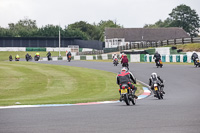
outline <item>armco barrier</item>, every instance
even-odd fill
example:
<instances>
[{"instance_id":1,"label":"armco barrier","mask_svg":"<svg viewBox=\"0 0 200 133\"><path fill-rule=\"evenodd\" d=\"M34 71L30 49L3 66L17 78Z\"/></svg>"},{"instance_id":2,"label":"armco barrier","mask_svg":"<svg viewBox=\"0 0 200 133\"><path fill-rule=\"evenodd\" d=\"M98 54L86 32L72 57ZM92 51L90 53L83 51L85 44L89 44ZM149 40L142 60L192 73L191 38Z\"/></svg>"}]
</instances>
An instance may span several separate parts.
<instances>
[{"instance_id":1,"label":"armco barrier","mask_svg":"<svg viewBox=\"0 0 200 133\"><path fill-rule=\"evenodd\" d=\"M191 60L191 56L180 54L181 55L178 54L176 55L163 55L161 56L162 62L185 62L183 63L188 62L190 63L194 61ZM149 55L148 54L144 55L144 62L154 62L153 55ZM132 61L136 61L134 60L132 59Z\"/></svg>"},{"instance_id":2,"label":"armco barrier","mask_svg":"<svg viewBox=\"0 0 200 133\"><path fill-rule=\"evenodd\" d=\"M162 62L187 62L191 63L192 61L191 62L191 57L187 55L162 55L161 60L162 58ZM130 62L154 62L153 55L147 55L149 54L144 55L136 54L127 54L127 56ZM113 56L112 54L108 55L109 54L103 54L101 55L88 55L84 56L86 55L78 56L72 56L72 60L107 60L112 56ZM53 61L62 60L67 60L67 57L65 56L61 57L63 58L53 57L52 58ZM47 59L45 58L41 59L44 61L47 61ZM141 59L142 58L144 59Z\"/></svg>"}]
</instances>

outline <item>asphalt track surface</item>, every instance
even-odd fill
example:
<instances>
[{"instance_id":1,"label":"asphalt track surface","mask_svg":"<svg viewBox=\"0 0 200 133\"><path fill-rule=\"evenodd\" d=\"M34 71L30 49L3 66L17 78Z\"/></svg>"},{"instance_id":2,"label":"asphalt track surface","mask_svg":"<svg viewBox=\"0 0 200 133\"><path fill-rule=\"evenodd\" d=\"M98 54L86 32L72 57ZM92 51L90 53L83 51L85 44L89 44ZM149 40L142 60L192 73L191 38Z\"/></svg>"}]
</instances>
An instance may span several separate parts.
<instances>
[{"instance_id":1,"label":"asphalt track surface","mask_svg":"<svg viewBox=\"0 0 200 133\"><path fill-rule=\"evenodd\" d=\"M155 64L141 63L130 63L130 69L134 74L136 78L146 83L147 83L151 73L156 71L165 81L165 90L166 94L163 100L159 100L151 96L145 99L137 100L136 106L126 106L125 103L118 103L94 105L69 106L59 107L49 107L29 108L7 109L0 109L0 133L78 133L131 133L129 132L141 133L200 133L200 78L200 68L196 68L191 65L170 65L164 64L164 68L156 68ZM66 62L66 61L54 61L49 62L39 62L43 63L84 67L108 71L116 73L120 71L121 66L114 67L111 62L101 62L79 61Z\"/></svg>"}]
</instances>

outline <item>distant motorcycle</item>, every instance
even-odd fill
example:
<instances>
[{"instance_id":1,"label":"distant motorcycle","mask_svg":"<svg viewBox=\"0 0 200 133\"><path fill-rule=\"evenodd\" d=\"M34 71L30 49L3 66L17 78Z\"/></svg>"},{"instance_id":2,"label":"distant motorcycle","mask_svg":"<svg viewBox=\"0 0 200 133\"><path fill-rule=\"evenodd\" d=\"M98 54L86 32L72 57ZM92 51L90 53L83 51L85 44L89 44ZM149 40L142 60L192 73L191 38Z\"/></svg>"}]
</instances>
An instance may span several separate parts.
<instances>
[{"instance_id":1,"label":"distant motorcycle","mask_svg":"<svg viewBox=\"0 0 200 133\"><path fill-rule=\"evenodd\" d=\"M51 59L51 56L47 56L48 61L52 60Z\"/></svg>"},{"instance_id":2,"label":"distant motorcycle","mask_svg":"<svg viewBox=\"0 0 200 133\"><path fill-rule=\"evenodd\" d=\"M163 66L162 60L158 60L156 64L157 68L159 67L162 68Z\"/></svg>"},{"instance_id":3,"label":"distant motorcycle","mask_svg":"<svg viewBox=\"0 0 200 133\"><path fill-rule=\"evenodd\" d=\"M195 61L195 63L194 63L196 67L200 67L200 63L198 58L196 58Z\"/></svg>"},{"instance_id":4,"label":"distant motorcycle","mask_svg":"<svg viewBox=\"0 0 200 133\"><path fill-rule=\"evenodd\" d=\"M113 61L114 66L116 66L120 63L118 63L118 59L116 57Z\"/></svg>"},{"instance_id":5,"label":"distant motorcycle","mask_svg":"<svg viewBox=\"0 0 200 133\"><path fill-rule=\"evenodd\" d=\"M15 61L19 61L21 59L18 57L16 58L15 56Z\"/></svg>"},{"instance_id":6,"label":"distant motorcycle","mask_svg":"<svg viewBox=\"0 0 200 133\"><path fill-rule=\"evenodd\" d=\"M31 55L27 56L26 57L26 61L32 60L32 59Z\"/></svg>"},{"instance_id":7,"label":"distant motorcycle","mask_svg":"<svg viewBox=\"0 0 200 133\"><path fill-rule=\"evenodd\" d=\"M72 61L71 60L71 56L69 54L68 58L68 62Z\"/></svg>"},{"instance_id":8,"label":"distant motorcycle","mask_svg":"<svg viewBox=\"0 0 200 133\"><path fill-rule=\"evenodd\" d=\"M158 81L155 81L153 82L155 94L158 99L163 99L163 97L164 95L161 87L158 83Z\"/></svg>"},{"instance_id":9,"label":"distant motorcycle","mask_svg":"<svg viewBox=\"0 0 200 133\"><path fill-rule=\"evenodd\" d=\"M9 55L9 61L12 61L13 60L11 55L10 57Z\"/></svg>"},{"instance_id":10,"label":"distant motorcycle","mask_svg":"<svg viewBox=\"0 0 200 133\"><path fill-rule=\"evenodd\" d=\"M38 61L40 59L40 55L35 55L34 58L35 61Z\"/></svg>"},{"instance_id":11,"label":"distant motorcycle","mask_svg":"<svg viewBox=\"0 0 200 133\"><path fill-rule=\"evenodd\" d=\"M136 99L134 95L133 94L133 90L129 88L131 87L128 86L128 84L122 84L121 91L121 100L125 102L127 104L125 105L130 105L130 103L131 101L134 106L136 103Z\"/></svg>"}]
</instances>

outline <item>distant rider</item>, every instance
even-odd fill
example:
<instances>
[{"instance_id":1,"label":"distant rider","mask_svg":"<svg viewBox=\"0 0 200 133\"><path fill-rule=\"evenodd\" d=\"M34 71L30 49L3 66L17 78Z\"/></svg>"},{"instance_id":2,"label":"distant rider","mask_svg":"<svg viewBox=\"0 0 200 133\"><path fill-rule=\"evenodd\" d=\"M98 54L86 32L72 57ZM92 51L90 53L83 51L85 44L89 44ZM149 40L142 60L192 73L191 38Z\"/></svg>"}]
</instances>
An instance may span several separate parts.
<instances>
[{"instance_id":1,"label":"distant rider","mask_svg":"<svg viewBox=\"0 0 200 133\"><path fill-rule=\"evenodd\" d=\"M14 60L12 59L12 55L9 56L9 61L10 61Z\"/></svg>"},{"instance_id":2,"label":"distant rider","mask_svg":"<svg viewBox=\"0 0 200 133\"><path fill-rule=\"evenodd\" d=\"M112 58L113 60L118 59L117 56L117 54L114 54Z\"/></svg>"},{"instance_id":3,"label":"distant rider","mask_svg":"<svg viewBox=\"0 0 200 133\"><path fill-rule=\"evenodd\" d=\"M15 57L16 59L20 57L19 56L18 53Z\"/></svg>"},{"instance_id":4,"label":"distant rider","mask_svg":"<svg viewBox=\"0 0 200 133\"><path fill-rule=\"evenodd\" d=\"M48 62L50 60L51 56L50 50L47 54Z\"/></svg>"},{"instance_id":5,"label":"distant rider","mask_svg":"<svg viewBox=\"0 0 200 133\"><path fill-rule=\"evenodd\" d=\"M160 60L161 60L161 56L156 50L156 53L155 53L153 58L155 59L156 66L158 66L157 62Z\"/></svg>"},{"instance_id":6,"label":"distant rider","mask_svg":"<svg viewBox=\"0 0 200 133\"><path fill-rule=\"evenodd\" d=\"M27 62L28 60L29 62L30 57L31 56L27 53L25 56Z\"/></svg>"},{"instance_id":7,"label":"distant rider","mask_svg":"<svg viewBox=\"0 0 200 133\"><path fill-rule=\"evenodd\" d=\"M122 60L125 54L123 52L120 58Z\"/></svg>"},{"instance_id":8,"label":"distant rider","mask_svg":"<svg viewBox=\"0 0 200 133\"><path fill-rule=\"evenodd\" d=\"M69 61L69 55L71 58L71 54L70 50L67 54L67 57Z\"/></svg>"},{"instance_id":9,"label":"distant rider","mask_svg":"<svg viewBox=\"0 0 200 133\"><path fill-rule=\"evenodd\" d=\"M114 54L112 58L113 60L113 65L116 60L118 64L118 59L116 54Z\"/></svg>"},{"instance_id":10,"label":"distant rider","mask_svg":"<svg viewBox=\"0 0 200 133\"><path fill-rule=\"evenodd\" d=\"M117 84L119 85L120 89L119 88L120 98L120 102L121 100L121 93L122 85L124 84L128 84L128 85L133 91L133 95L136 99L138 97L134 95L136 94L135 93L137 89L132 83L136 84L136 79L130 71L128 71L124 66L121 70L121 71L117 76Z\"/></svg>"},{"instance_id":11,"label":"distant rider","mask_svg":"<svg viewBox=\"0 0 200 133\"><path fill-rule=\"evenodd\" d=\"M157 81L158 85L160 86L161 90L163 93L164 95L165 93L163 90L164 86L163 81L160 77L161 76L158 76L155 72L153 73L152 73L149 79L149 85L151 88L151 89L153 92L155 94L154 88L154 84L152 83L155 81ZM155 95L154 95L154 96L155 96Z\"/></svg>"},{"instance_id":12,"label":"distant rider","mask_svg":"<svg viewBox=\"0 0 200 133\"><path fill-rule=\"evenodd\" d=\"M127 67L128 69L128 59L126 54L125 53L121 61L122 67Z\"/></svg>"},{"instance_id":13,"label":"distant rider","mask_svg":"<svg viewBox=\"0 0 200 133\"><path fill-rule=\"evenodd\" d=\"M196 52L194 50L193 53L191 57L192 61L193 60L195 66L196 62L197 57L198 59L198 54L194 53Z\"/></svg>"},{"instance_id":14,"label":"distant rider","mask_svg":"<svg viewBox=\"0 0 200 133\"><path fill-rule=\"evenodd\" d=\"M40 56L39 52L38 52L34 55L36 56Z\"/></svg>"}]
</instances>

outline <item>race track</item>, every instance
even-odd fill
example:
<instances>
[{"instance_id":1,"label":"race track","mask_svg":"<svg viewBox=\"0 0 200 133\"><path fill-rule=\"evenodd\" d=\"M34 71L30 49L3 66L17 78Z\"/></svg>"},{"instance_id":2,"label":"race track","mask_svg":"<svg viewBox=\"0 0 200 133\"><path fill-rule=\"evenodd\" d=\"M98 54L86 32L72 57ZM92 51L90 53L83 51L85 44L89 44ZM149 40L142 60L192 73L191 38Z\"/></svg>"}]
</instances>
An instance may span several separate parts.
<instances>
[{"instance_id":1,"label":"race track","mask_svg":"<svg viewBox=\"0 0 200 133\"><path fill-rule=\"evenodd\" d=\"M0 133L77 133L92 133L96 132L101 133L131 133L129 132L141 133L200 133L200 86L200 68L196 68L191 65L170 65L164 64L164 68L156 69L155 64L141 63L130 63L130 69L134 74L137 79L147 84L151 73L154 72L158 73L165 81L165 90L166 94L163 100L159 100L151 96L145 99L137 100L137 104L134 106L126 106L125 103L118 103L94 105L71 106L57 107L24 108L14 109L0 109ZM120 71L121 66L114 67L111 62L101 62L79 61L65 62L67 61L53 61L49 62L39 62L42 63L75 66L80 67L84 67L108 71L116 73ZM118 88L116 88L116 93L118 93Z\"/></svg>"}]
</instances>

